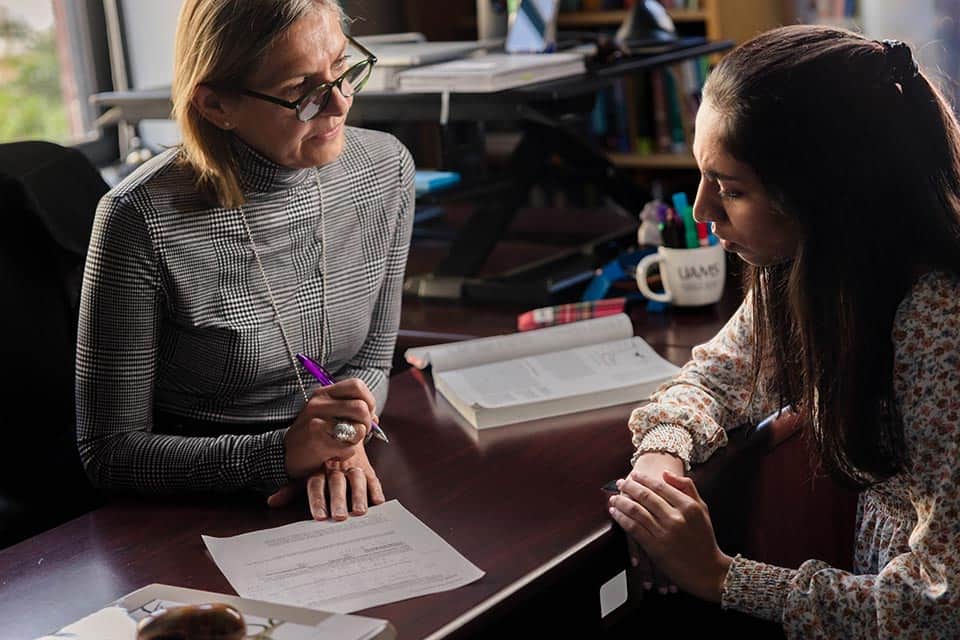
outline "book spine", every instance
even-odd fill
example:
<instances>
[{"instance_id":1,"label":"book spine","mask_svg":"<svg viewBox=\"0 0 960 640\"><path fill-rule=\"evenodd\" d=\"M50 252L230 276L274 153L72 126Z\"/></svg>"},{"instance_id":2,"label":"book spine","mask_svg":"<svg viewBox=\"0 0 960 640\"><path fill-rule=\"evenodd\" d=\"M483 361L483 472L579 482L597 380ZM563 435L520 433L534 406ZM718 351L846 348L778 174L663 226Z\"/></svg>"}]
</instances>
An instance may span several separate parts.
<instances>
[{"instance_id":1,"label":"book spine","mask_svg":"<svg viewBox=\"0 0 960 640\"><path fill-rule=\"evenodd\" d=\"M637 93L638 78L635 76L624 78L624 95L625 103L623 116L625 120L626 134L626 151L636 151L638 147L638 107L639 105Z\"/></svg>"},{"instance_id":2,"label":"book spine","mask_svg":"<svg viewBox=\"0 0 960 640\"><path fill-rule=\"evenodd\" d=\"M653 103L654 126L657 152L665 153L670 152L671 144L671 137L667 112L667 99L665 93L665 86L662 69L654 69L650 75Z\"/></svg>"},{"instance_id":3,"label":"book spine","mask_svg":"<svg viewBox=\"0 0 960 640\"><path fill-rule=\"evenodd\" d=\"M662 70L664 81L664 94L666 102L670 140L669 151L680 154L686 150L686 143L680 109L680 100L678 92L678 84L673 72L669 67Z\"/></svg>"},{"instance_id":4,"label":"book spine","mask_svg":"<svg viewBox=\"0 0 960 640\"><path fill-rule=\"evenodd\" d=\"M635 149L637 153L649 155L653 153L654 147L653 103L651 94L650 73L643 73L636 76L636 107L635 111L636 123L636 138Z\"/></svg>"},{"instance_id":5,"label":"book spine","mask_svg":"<svg viewBox=\"0 0 960 640\"><path fill-rule=\"evenodd\" d=\"M621 79L613 84L612 91L612 109L615 126L613 148L621 152L626 152L630 151L631 145L631 138L629 134L629 126L627 114L628 109L626 95L626 79Z\"/></svg>"}]
</instances>

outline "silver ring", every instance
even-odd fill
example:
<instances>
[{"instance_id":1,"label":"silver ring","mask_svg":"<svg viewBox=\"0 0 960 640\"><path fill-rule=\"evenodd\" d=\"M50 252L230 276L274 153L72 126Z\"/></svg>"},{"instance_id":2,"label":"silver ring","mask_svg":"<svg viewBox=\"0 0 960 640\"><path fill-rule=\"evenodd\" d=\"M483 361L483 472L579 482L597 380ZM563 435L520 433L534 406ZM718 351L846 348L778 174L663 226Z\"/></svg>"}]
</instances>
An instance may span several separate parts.
<instances>
[{"instance_id":1,"label":"silver ring","mask_svg":"<svg viewBox=\"0 0 960 640\"><path fill-rule=\"evenodd\" d=\"M337 440L344 442L353 442L357 436L357 432L355 426L346 422L339 422L334 425L333 430L331 435Z\"/></svg>"}]
</instances>

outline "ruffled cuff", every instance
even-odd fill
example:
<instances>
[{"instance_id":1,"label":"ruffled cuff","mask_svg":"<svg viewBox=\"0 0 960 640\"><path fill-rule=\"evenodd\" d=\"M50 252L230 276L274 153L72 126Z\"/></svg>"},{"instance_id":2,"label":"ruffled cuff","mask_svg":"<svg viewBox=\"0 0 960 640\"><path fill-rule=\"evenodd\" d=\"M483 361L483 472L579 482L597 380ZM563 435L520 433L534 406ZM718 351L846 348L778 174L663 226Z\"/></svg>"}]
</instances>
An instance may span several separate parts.
<instances>
[{"instance_id":1,"label":"ruffled cuff","mask_svg":"<svg viewBox=\"0 0 960 640\"><path fill-rule=\"evenodd\" d=\"M694 389L698 394L691 393L681 396L678 391L669 402L652 402L634 409L628 422L628 427L633 434L634 448L639 447L649 433L666 425L685 431L687 436L678 436L672 439L674 446L660 449L678 455L688 463L696 464L707 460L717 448L727 444L727 435L704 403L715 403L712 399L704 400L697 395L703 392L688 385L679 385L687 389ZM680 442L689 442L683 453L676 447ZM686 398L683 404L675 403ZM679 386L670 389L677 390ZM682 438L678 443L677 438Z\"/></svg>"},{"instance_id":2,"label":"ruffled cuff","mask_svg":"<svg viewBox=\"0 0 960 640\"><path fill-rule=\"evenodd\" d=\"M685 469L689 472L690 466L690 459L693 443L692 437L688 431L674 424L660 424L644 433L634 433L633 443L636 448L635 452L631 459L631 465L635 464L637 458L644 453L668 453L676 456L683 460Z\"/></svg>"},{"instance_id":3,"label":"ruffled cuff","mask_svg":"<svg viewBox=\"0 0 960 640\"><path fill-rule=\"evenodd\" d=\"M796 570L779 567L746 559L738 554L731 564L724 581L721 596L721 606L725 609L732 609L773 622L782 622L784 608L791 583L797 573Z\"/></svg>"}]
</instances>

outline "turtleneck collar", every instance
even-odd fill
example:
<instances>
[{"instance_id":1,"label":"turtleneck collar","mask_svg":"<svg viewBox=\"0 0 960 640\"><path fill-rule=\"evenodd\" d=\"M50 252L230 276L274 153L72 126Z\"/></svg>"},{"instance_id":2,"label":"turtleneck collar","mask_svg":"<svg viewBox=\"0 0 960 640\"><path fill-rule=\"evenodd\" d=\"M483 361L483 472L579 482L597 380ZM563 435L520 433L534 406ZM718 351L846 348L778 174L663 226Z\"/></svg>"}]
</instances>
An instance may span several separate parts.
<instances>
[{"instance_id":1,"label":"turtleneck collar","mask_svg":"<svg viewBox=\"0 0 960 640\"><path fill-rule=\"evenodd\" d=\"M255 150L237 137L233 135L233 145L238 163L240 183L243 190L248 192L263 193L285 190L300 184L309 177L312 169L289 168L274 162Z\"/></svg>"}]
</instances>

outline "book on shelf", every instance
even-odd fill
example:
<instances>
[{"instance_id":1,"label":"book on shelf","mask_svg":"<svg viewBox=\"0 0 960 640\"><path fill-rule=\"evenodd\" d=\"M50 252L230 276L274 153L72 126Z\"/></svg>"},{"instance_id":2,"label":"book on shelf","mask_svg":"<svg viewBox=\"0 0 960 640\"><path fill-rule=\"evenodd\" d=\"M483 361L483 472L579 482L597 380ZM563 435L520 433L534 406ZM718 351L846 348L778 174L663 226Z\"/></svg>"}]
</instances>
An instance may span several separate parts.
<instances>
[{"instance_id":1,"label":"book on shelf","mask_svg":"<svg viewBox=\"0 0 960 640\"><path fill-rule=\"evenodd\" d=\"M402 91L421 92L486 93L585 73L583 54L562 52L543 54L513 54L499 53L413 68L399 73L399 87Z\"/></svg>"},{"instance_id":2,"label":"book on shelf","mask_svg":"<svg viewBox=\"0 0 960 640\"><path fill-rule=\"evenodd\" d=\"M456 172L421 169L417 169L415 173L415 192L418 197L430 193L446 189L454 186L460 183L461 179L460 174Z\"/></svg>"},{"instance_id":3,"label":"book on shelf","mask_svg":"<svg viewBox=\"0 0 960 640\"><path fill-rule=\"evenodd\" d=\"M634 152L646 155L653 154L655 147L655 142L652 110L646 106L652 104L650 74L639 74L633 78L634 93L635 99L630 102L631 107L630 113L635 124L636 135L633 148Z\"/></svg>"},{"instance_id":4,"label":"book on shelf","mask_svg":"<svg viewBox=\"0 0 960 640\"><path fill-rule=\"evenodd\" d=\"M409 363L421 369L432 365L435 388L475 428L484 429L644 400L663 383L678 374L679 368L662 358L642 338L634 336L632 324L626 313L530 331L406 350L405 357Z\"/></svg>"},{"instance_id":5,"label":"book on shelf","mask_svg":"<svg viewBox=\"0 0 960 640\"><path fill-rule=\"evenodd\" d=\"M666 92L666 82L662 70L656 69L650 72L650 80L652 88L652 102L649 106L653 112L656 147L657 151L663 153L670 152L672 142L671 131L669 122ZM645 108L649 105L641 105L640 108Z\"/></svg>"},{"instance_id":6,"label":"book on shelf","mask_svg":"<svg viewBox=\"0 0 960 640\"><path fill-rule=\"evenodd\" d=\"M687 145L681 111L681 104L680 87L673 69L669 66L655 71L662 74L667 111L667 117L670 143L668 151L672 153L682 153L687 151Z\"/></svg>"},{"instance_id":7,"label":"book on shelf","mask_svg":"<svg viewBox=\"0 0 960 640\"><path fill-rule=\"evenodd\" d=\"M708 56L700 56L639 72L618 80L610 87L599 92L589 124L589 134L603 149L628 156L665 155L684 157L689 155L693 137L695 120L709 66Z\"/></svg>"},{"instance_id":8,"label":"book on shelf","mask_svg":"<svg viewBox=\"0 0 960 640\"><path fill-rule=\"evenodd\" d=\"M344 640L392 640L397 637L395 628L386 620L362 616L325 612L306 608L283 605L222 594L161 584L151 584L135 591L65 627L54 635L41 637L37 640L53 640L57 638L73 638L77 640L129 640L136 637L138 623L152 614L176 607L220 603L228 605L240 612L247 627L246 638L295 638L301 640L340 638ZM182 637L179 633L168 637Z\"/></svg>"},{"instance_id":9,"label":"book on shelf","mask_svg":"<svg viewBox=\"0 0 960 640\"><path fill-rule=\"evenodd\" d=\"M634 4L644 0L561 0L559 7L561 12L603 11L630 9ZM701 0L660 0L666 10L701 10Z\"/></svg>"}]
</instances>

